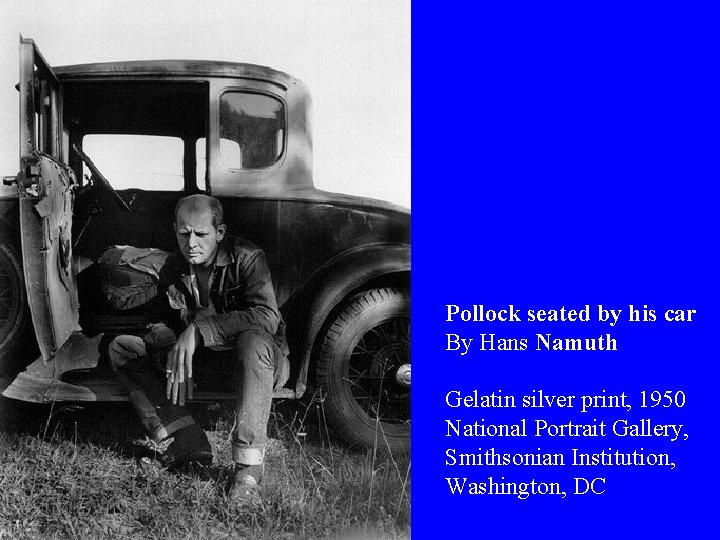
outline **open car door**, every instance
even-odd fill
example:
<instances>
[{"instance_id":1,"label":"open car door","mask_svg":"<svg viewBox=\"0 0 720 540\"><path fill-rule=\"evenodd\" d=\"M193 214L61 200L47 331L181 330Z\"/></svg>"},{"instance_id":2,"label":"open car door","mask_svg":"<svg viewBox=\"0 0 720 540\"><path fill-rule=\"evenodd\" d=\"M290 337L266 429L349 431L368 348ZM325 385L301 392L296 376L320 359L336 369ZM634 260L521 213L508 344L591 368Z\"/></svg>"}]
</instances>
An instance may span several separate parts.
<instances>
[{"instance_id":1,"label":"open car door","mask_svg":"<svg viewBox=\"0 0 720 540\"><path fill-rule=\"evenodd\" d=\"M28 301L40 351L44 361L49 361L75 331L79 330L77 288L73 262L71 233L75 176L71 169L65 165L68 156L67 139L64 135L62 113L63 91L61 84L31 39L20 37L20 172L18 179L23 264Z\"/></svg>"}]
</instances>

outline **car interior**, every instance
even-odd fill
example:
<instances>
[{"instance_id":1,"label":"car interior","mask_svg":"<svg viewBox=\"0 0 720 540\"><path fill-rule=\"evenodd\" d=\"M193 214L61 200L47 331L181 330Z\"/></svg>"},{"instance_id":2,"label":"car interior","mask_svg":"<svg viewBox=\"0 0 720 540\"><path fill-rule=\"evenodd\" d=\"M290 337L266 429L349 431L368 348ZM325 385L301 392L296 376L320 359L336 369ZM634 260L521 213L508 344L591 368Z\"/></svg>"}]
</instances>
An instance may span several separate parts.
<instances>
[{"instance_id":1,"label":"car interior","mask_svg":"<svg viewBox=\"0 0 720 540\"><path fill-rule=\"evenodd\" d=\"M168 251L176 249L175 238L171 225L175 206L180 197L205 190L204 164L208 94L208 83L195 82L125 81L67 82L64 86L64 123L68 146L78 145L109 183L90 182L91 172L77 151L70 150L68 161L82 187L76 192L73 217L73 252L77 262L81 325L85 333L140 331L147 323L147 311L144 307L120 311L110 306L99 288L103 277L97 262L105 250L114 245L157 248ZM116 192L125 205L120 203L112 191Z\"/></svg>"}]
</instances>

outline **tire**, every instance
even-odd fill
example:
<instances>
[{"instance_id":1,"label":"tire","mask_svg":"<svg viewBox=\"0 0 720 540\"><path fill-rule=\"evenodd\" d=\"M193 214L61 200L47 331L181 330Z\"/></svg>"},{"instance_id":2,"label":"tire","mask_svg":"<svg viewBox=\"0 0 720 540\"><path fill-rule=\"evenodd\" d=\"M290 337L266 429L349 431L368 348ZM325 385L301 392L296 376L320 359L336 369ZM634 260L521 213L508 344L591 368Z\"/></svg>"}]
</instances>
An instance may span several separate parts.
<instances>
[{"instance_id":1,"label":"tire","mask_svg":"<svg viewBox=\"0 0 720 540\"><path fill-rule=\"evenodd\" d=\"M317 382L325 391L325 413L329 422L336 432L350 444L387 448L393 451L408 451L410 446L410 321L409 296L407 292L396 288L381 288L366 291L350 298L327 329L320 348L316 369Z\"/></svg>"},{"instance_id":2,"label":"tire","mask_svg":"<svg viewBox=\"0 0 720 540\"><path fill-rule=\"evenodd\" d=\"M13 356L20 343L20 339L28 318L28 313L25 288L21 264L15 251L10 244L0 240L0 372L4 371L8 364L12 364L15 360Z\"/></svg>"}]
</instances>

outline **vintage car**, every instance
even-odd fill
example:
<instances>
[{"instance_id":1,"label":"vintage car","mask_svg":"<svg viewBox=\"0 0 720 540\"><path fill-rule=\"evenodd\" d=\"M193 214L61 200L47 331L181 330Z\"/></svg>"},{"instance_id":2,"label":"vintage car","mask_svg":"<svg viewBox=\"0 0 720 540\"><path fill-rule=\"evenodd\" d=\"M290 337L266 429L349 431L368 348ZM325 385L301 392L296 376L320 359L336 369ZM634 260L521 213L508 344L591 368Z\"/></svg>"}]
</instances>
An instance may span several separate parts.
<instances>
[{"instance_id":1,"label":"vintage car","mask_svg":"<svg viewBox=\"0 0 720 540\"><path fill-rule=\"evenodd\" d=\"M292 377L276 398L300 398L314 389L335 432L350 443L408 449L410 428L409 289L410 256L408 211L391 203L318 190L313 187L310 96L303 82L264 66L216 61L134 61L50 67L32 40L20 38L20 173L6 178L0 196L0 367L5 397L32 402L126 400L109 366L106 351L108 340L121 333L143 333L150 317L143 305L121 310L109 304L101 290L97 262L108 247L118 245L174 251L173 212L178 199L191 193L209 193L223 201L228 229L262 247L266 253L278 301L287 326ZM221 383L198 388L194 400L214 401L233 397Z\"/></svg>"}]
</instances>

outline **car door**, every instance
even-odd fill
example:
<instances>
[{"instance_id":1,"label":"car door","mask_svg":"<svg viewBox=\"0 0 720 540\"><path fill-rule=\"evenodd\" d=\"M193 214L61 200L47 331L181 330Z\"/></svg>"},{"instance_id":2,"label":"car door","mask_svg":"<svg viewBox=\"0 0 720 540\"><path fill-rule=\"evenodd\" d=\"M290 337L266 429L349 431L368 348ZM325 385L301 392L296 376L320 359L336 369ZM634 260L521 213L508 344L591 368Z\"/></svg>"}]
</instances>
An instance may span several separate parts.
<instances>
[{"instance_id":1,"label":"car door","mask_svg":"<svg viewBox=\"0 0 720 540\"><path fill-rule=\"evenodd\" d=\"M75 177L71 169L66 166L68 152L62 117L63 87L32 40L20 37L20 172L18 179L22 256L28 301L40 351L46 361L52 358L74 331L79 330L77 288L73 261L71 232Z\"/></svg>"}]
</instances>

